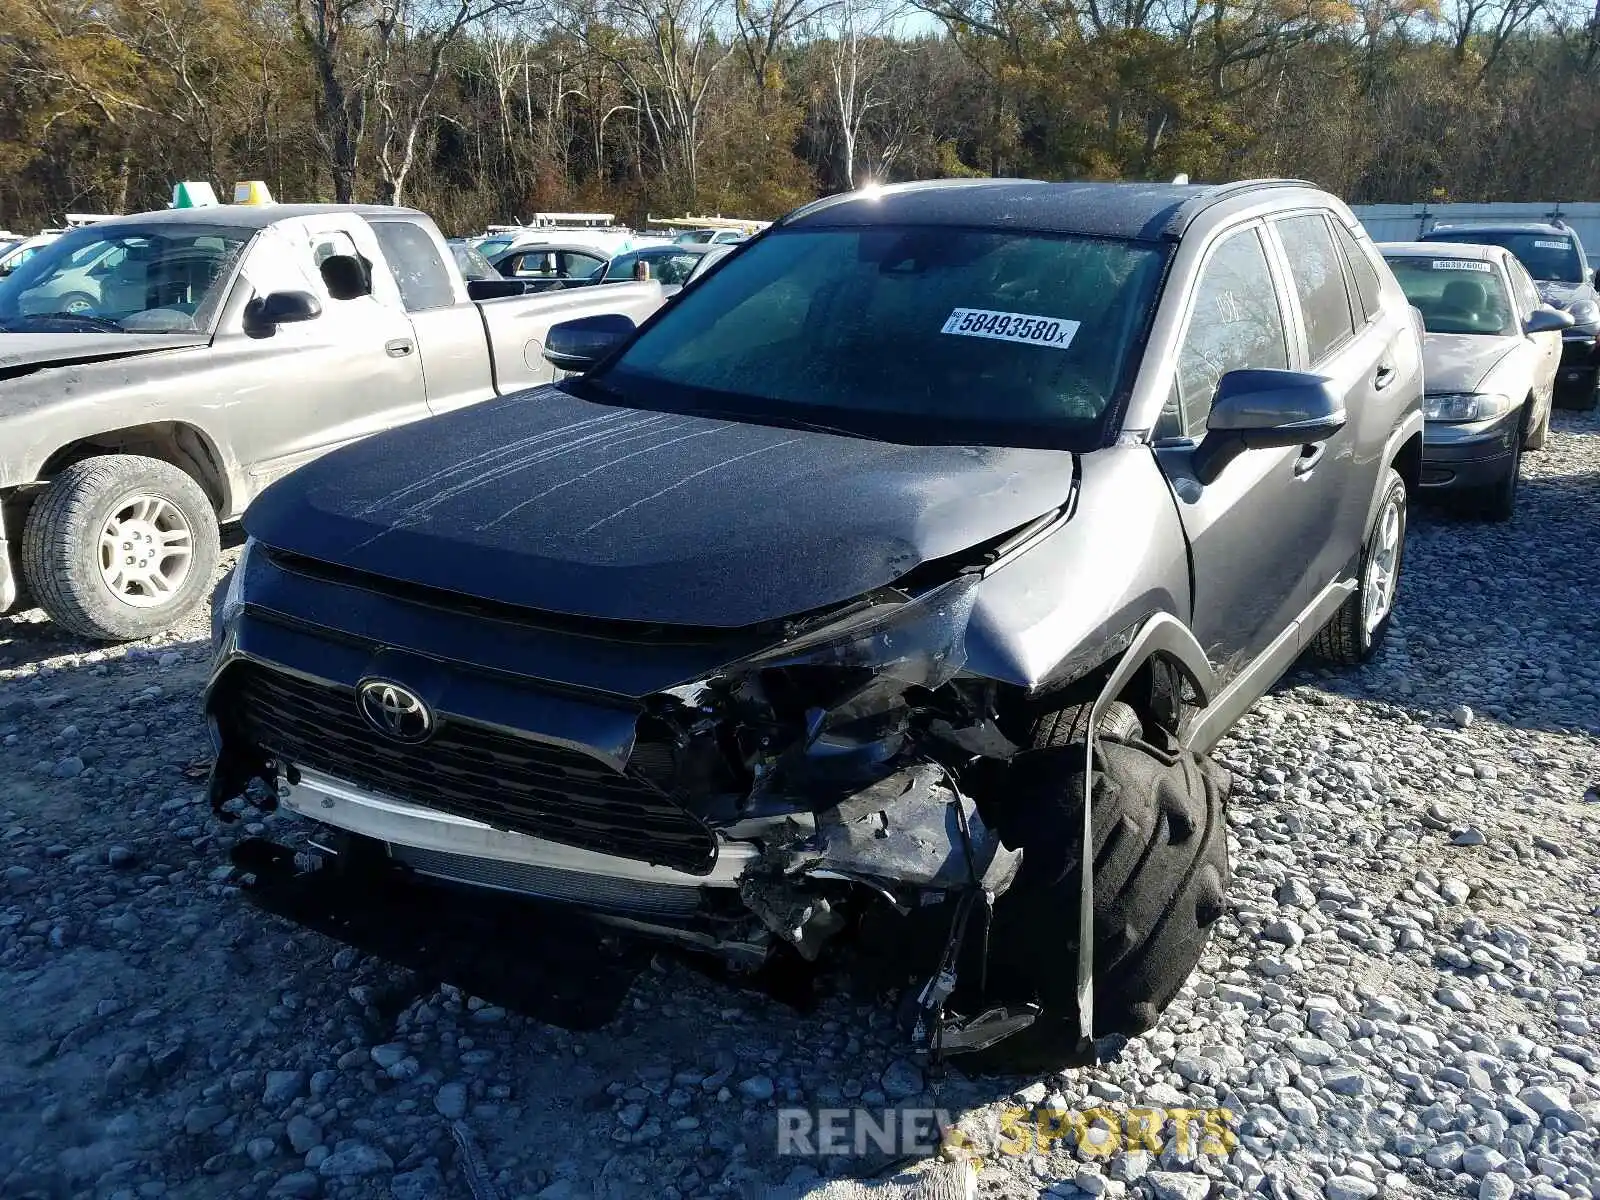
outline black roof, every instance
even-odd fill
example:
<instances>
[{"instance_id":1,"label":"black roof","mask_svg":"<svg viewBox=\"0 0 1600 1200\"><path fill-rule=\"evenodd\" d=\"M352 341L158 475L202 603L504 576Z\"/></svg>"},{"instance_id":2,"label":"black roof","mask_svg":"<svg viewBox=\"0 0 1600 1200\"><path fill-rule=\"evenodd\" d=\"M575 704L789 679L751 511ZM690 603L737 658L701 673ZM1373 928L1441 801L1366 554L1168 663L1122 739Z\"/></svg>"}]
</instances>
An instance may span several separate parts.
<instances>
[{"instance_id":1,"label":"black roof","mask_svg":"<svg viewBox=\"0 0 1600 1200\"><path fill-rule=\"evenodd\" d=\"M1029 180L987 179L933 181L852 192L822 199L796 210L779 223L784 226L846 226L887 224L942 225L1155 240L1178 238L1198 213L1224 199L1268 187L1315 187L1299 181L1259 180L1210 185L1155 183L1053 183Z\"/></svg>"}]
</instances>

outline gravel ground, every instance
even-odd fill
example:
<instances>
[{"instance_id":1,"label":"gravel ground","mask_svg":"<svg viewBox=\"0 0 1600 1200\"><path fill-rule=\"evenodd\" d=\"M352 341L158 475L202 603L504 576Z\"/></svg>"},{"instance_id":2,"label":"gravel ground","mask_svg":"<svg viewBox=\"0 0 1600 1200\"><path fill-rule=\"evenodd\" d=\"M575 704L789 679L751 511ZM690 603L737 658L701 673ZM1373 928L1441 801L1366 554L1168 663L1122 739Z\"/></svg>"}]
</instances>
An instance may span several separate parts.
<instances>
[{"instance_id":1,"label":"gravel ground","mask_svg":"<svg viewBox=\"0 0 1600 1200\"><path fill-rule=\"evenodd\" d=\"M205 673L204 617L148 644L100 650L64 637L32 612L0 620L0 1192L5 1197L662 1197L711 1195L877 1166L877 1160L779 1158L776 1107L900 1104L950 1109L985 1159L978 1188L986 1196L1147 1195L1185 1200L1250 1193L1355 1200L1389 1192L1553 1199L1600 1195L1600 974L1594 922L1600 855L1600 417L1558 414L1549 450L1529 456L1516 520L1496 527L1427 512L1414 516L1395 631L1375 663L1343 677L1302 669L1261 703L1217 752L1239 779L1232 814L1236 905L1193 980L1157 1030L1106 1065L1036 1080L930 1079L904 1057L883 1007L830 976L809 1014L705 976L674 957L621 946L606 960L612 989L578 981L591 1012L565 1030L358 954L249 905L229 877L226 848L242 831L213 824L200 796L208 747L195 702ZM1229 1154L1203 1154L1165 1134L1162 1152L1097 1153L1094 1144L993 1142L1004 1108L1228 1108L1239 1144Z\"/></svg>"}]
</instances>

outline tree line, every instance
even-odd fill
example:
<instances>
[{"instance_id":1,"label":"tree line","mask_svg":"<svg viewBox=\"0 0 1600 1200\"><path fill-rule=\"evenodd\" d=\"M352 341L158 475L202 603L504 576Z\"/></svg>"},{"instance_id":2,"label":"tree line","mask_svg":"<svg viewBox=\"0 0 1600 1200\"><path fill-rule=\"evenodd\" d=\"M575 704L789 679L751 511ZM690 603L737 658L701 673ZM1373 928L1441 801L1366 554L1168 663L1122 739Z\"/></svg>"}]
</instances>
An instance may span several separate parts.
<instances>
[{"instance_id":1,"label":"tree line","mask_svg":"<svg viewBox=\"0 0 1600 1200\"><path fill-rule=\"evenodd\" d=\"M376 201L421 206L453 233L540 210L608 210L628 219L688 212L772 217L814 196L876 181L977 175L1119 179L1283 175L1311 179L1352 201L1600 199L1600 0L0 0L0 226L28 230L74 211L132 211L165 206L176 180L265 180L280 200Z\"/></svg>"}]
</instances>

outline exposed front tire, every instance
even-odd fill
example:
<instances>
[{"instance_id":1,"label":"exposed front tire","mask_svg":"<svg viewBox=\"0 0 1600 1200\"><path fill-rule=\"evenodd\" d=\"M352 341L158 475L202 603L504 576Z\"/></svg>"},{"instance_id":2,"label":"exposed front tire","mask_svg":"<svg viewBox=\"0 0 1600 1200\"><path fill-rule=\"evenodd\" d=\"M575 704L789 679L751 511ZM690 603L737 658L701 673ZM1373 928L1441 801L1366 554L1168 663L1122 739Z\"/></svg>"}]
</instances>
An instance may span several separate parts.
<instances>
[{"instance_id":1,"label":"exposed front tire","mask_svg":"<svg viewBox=\"0 0 1600 1200\"><path fill-rule=\"evenodd\" d=\"M1519 439L1513 449L1509 469L1501 481L1483 490L1478 496L1478 510L1485 519L1497 522L1509 521L1513 515L1520 478L1521 441Z\"/></svg>"},{"instance_id":2,"label":"exposed front tire","mask_svg":"<svg viewBox=\"0 0 1600 1200\"><path fill-rule=\"evenodd\" d=\"M1314 651L1325 660L1338 665L1358 665L1370 659L1384 641L1390 625L1403 557L1407 515L1407 495L1404 480L1392 467L1387 471L1377 514L1362 551L1356 587L1314 641Z\"/></svg>"},{"instance_id":3,"label":"exposed front tire","mask_svg":"<svg viewBox=\"0 0 1600 1200\"><path fill-rule=\"evenodd\" d=\"M1543 450L1547 445L1553 401L1547 404L1538 422L1528 430L1523 442L1524 449L1534 451Z\"/></svg>"},{"instance_id":4,"label":"exposed front tire","mask_svg":"<svg viewBox=\"0 0 1600 1200\"><path fill-rule=\"evenodd\" d=\"M1230 877L1224 816L1230 776L1204 756L1140 741L1098 737L1093 779L1094 1037L1117 1033L1133 1036L1151 1029L1196 966L1213 924L1224 914ZM1016 1072L1058 1069L1075 1057L1081 1043L1076 999L1085 744L1079 741L1024 753L1012 761L999 829L1006 844L1024 850L1019 878L997 902L990 939L990 993L1011 1000L1025 992L1044 1009L1031 1027L961 1061L978 1070Z\"/></svg>"},{"instance_id":5,"label":"exposed front tire","mask_svg":"<svg viewBox=\"0 0 1600 1200\"><path fill-rule=\"evenodd\" d=\"M103 640L133 640L165 629L193 609L208 593L221 549L216 518L209 498L192 478L170 463L142 456L109 455L80 460L61 471L31 508L24 530L20 555L24 577L41 607L56 623L80 635Z\"/></svg>"}]
</instances>

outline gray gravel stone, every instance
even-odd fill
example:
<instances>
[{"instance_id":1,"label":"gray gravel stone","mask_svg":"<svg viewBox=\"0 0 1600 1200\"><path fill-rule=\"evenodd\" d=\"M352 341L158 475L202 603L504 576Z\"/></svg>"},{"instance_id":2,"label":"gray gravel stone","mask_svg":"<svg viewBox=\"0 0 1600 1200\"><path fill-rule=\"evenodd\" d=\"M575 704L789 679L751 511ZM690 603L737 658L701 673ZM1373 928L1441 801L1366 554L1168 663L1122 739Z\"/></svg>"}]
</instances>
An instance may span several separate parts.
<instances>
[{"instance_id":1,"label":"gray gravel stone","mask_svg":"<svg viewBox=\"0 0 1600 1200\"><path fill-rule=\"evenodd\" d=\"M392 1171L394 1167L392 1159L382 1150L359 1141L343 1142L322 1160L317 1169L322 1178L343 1181L354 1180Z\"/></svg>"}]
</instances>

